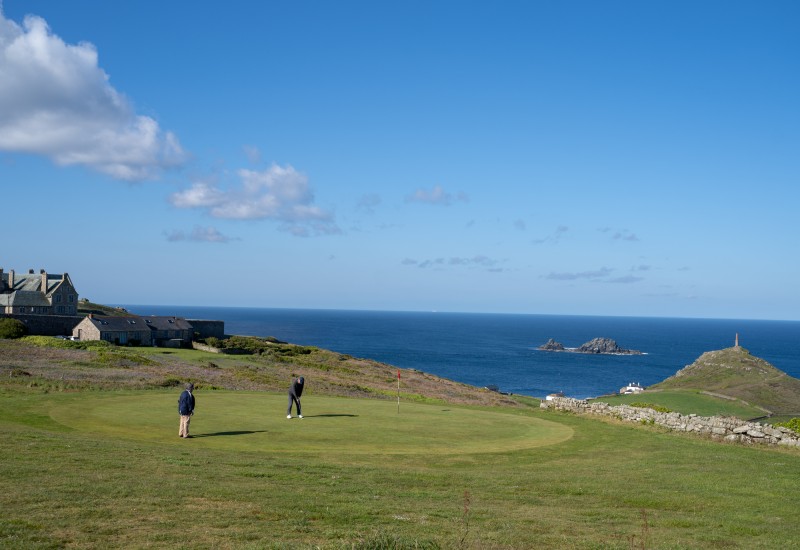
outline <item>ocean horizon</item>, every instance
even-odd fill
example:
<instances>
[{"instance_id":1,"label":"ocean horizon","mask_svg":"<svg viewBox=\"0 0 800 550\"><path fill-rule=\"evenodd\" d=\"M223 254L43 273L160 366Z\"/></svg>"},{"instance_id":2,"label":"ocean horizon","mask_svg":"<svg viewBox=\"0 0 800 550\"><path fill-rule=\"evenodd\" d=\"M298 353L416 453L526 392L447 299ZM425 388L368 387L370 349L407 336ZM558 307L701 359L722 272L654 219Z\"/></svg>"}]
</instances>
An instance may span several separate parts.
<instances>
[{"instance_id":1,"label":"ocean horizon","mask_svg":"<svg viewBox=\"0 0 800 550\"><path fill-rule=\"evenodd\" d=\"M172 315L193 319L224 320L226 334L266 337L271 336L294 344L314 346L407 369L414 369L478 387L495 386L505 392L542 398L551 393L562 392L569 397L586 398L614 393L632 381L648 386L668 378L706 352L733 346L737 335L741 346L793 377L800 377L800 321L793 321L521 314L377 311L119 304L132 313L143 315ZM642 355L599 355L539 351L538 347L551 338L568 347L576 347L596 337L611 338L622 348L642 351Z\"/></svg>"}]
</instances>

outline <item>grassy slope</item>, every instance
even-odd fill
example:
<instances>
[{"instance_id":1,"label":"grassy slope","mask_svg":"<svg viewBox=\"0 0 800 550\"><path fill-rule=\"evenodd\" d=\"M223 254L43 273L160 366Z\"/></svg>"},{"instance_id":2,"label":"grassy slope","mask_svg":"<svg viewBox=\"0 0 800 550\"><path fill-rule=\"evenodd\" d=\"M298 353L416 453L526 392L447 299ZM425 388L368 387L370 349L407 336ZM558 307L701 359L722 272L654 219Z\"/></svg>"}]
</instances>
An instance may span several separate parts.
<instances>
[{"instance_id":1,"label":"grassy slope","mask_svg":"<svg viewBox=\"0 0 800 550\"><path fill-rule=\"evenodd\" d=\"M697 390L648 390L640 394L618 395L600 397L595 400L615 405L637 403L644 403L661 406L683 414L697 414L701 416L733 416L744 420L763 417L766 413L762 408L752 406L737 399L727 399Z\"/></svg>"},{"instance_id":2,"label":"grassy slope","mask_svg":"<svg viewBox=\"0 0 800 550\"><path fill-rule=\"evenodd\" d=\"M800 380L790 376L761 359L753 356L745 349L739 346L716 351L706 352L693 363L666 380L649 388L653 390L701 390L735 398L778 414L800 414Z\"/></svg>"},{"instance_id":3,"label":"grassy slope","mask_svg":"<svg viewBox=\"0 0 800 550\"><path fill-rule=\"evenodd\" d=\"M394 368L320 351L298 357L224 357L192 351L46 348L0 340L0 548L136 548L173 546L207 548L532 548L784 548L796 544L800 492L785 489L796 485L800 452L729 445L603 420L549 412L509 402L507 397L403 370L402 422L411 423L397 435ZM177 388L160 388L177 380L198 380L198 412L192 426L197 438L188 441L175 438ZM309 417L300 421L283 419L285 387L292 372L304 372L310 384L303 403ZM555 444L544 446L521 445L526 438ZM337 396L385 397L384 402ZM572 431L567 441L556 435ZM396 452L399 438L406 452Z\"/></svg>"},{"instance_id":4,"label":"grassy slope","mask_svg":"<svg viewBox=\"0 0 800 550\"><path fill-rule=\"evenodd\" d=\"M117 316L128 316L132 314L122 308L108 306L87 301L83 299L79 301L78 308L78 314L86 316L91 313L96 315Z\"/></svg>"}]
</instances>

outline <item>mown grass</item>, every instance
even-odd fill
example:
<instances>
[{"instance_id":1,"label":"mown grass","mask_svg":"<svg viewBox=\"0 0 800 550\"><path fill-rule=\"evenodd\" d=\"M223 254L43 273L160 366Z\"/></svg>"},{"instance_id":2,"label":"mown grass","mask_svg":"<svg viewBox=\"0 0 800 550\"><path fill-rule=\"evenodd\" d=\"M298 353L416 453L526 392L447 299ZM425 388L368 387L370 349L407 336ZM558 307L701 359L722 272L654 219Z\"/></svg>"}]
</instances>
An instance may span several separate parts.
<instances>
[{"instance_id":1,"label":"mown grass","mask_svg":"<svg viewBox=\"0 0 800 550\"><path fill-rule=\"evenodd\" d=\"M192 422L193 440L177 439L176 390L42 393L11 388L0 391L0 546L11 548L531 548L796 548L800 494L794 490L800 468L800 452L729 445L653 429L527 408L471 407L402 403L399 416L393 402L316 396L304 397L305 419L285 420L285 395L263 392L197 392L198 410Z\"/></svg>"},{"instance_id":2,"label":"mown grass","mask_svg":"<svg viewBox=\"0 0 800 550\"><path fill-rule=\"evenodd\" d=\"M605 402L611 405L630 404L638 402L644 402L665 407L673 411L685 414L697 414L701 416L732 416L743 419L757 418L765 415L765 410L752 406L737 399L726 399L696 390L663 390L661 391L648 391L640 394L614 395L599 397L596 401Z\"/></svg>"}]
</instances>

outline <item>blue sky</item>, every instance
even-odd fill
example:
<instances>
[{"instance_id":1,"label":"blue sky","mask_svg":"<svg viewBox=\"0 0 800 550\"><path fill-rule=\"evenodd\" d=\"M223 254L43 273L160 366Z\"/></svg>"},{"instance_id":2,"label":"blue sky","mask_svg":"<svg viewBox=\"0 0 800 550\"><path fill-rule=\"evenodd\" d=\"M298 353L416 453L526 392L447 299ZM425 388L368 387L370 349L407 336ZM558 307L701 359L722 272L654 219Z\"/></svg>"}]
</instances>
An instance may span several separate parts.
<instances>
[{"instance_id":1,"label":"blue sky","mask_svg":"<svg viewBox=\"0 0 800 550\"><path fill-rule=\"evenodd\" d=\"M82 297L105 303L783 319L800 319L800 256L798 252L800 192L800 3L787 1L340 2L214 2L3 0L0 6L0 268L69 273Z\"/></svg>"}]
</instances>

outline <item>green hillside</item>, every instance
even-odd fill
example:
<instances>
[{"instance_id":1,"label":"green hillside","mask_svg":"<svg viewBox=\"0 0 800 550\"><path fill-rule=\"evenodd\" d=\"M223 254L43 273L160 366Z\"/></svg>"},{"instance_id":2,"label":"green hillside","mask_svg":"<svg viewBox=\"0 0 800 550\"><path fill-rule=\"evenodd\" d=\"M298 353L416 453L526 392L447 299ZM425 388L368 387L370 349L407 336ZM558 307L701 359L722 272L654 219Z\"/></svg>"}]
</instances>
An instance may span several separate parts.
<instances>
[{"instance_id":1,"label":"green hillside","mask_svg":"<svg viewBox=\"0 0 800 550\"><path fill-rule=\"evenodd\" d=\"M130 316L131 314L123 308L108 306L91 302L85 299L81 299L78 304L78 314L86 316L90 314L110 316Z\"/></svg>"},{"instance_id":2,"label":"green hillside","mask_svg":"<svg viewBox=\"0 0 800 550\"><path fill-rule=\"evenodd\" d=\"M744 348L736 346L720 350L707 352L701 355L696 361L665 380L648 388L648 392L654 390L695 390L741 400L753 406L759 407L778 415L800 415L800 380L792 377L762 359L753 356Z\"/></svg>"}]
</instances>

